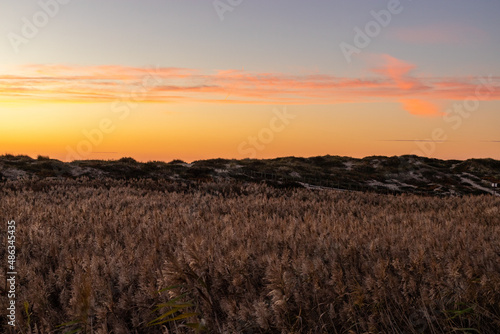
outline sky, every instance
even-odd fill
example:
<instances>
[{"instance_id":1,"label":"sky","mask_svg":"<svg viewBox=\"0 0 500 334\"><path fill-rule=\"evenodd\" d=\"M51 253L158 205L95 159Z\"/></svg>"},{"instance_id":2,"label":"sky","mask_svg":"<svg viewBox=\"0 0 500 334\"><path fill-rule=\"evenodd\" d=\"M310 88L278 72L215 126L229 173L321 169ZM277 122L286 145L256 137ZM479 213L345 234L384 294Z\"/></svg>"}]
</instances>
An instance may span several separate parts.
<instances>
[{"instance_id":1,"label":"sky","mask_svg":"<svg viewBox=\"0 0 500 334\"><path fill-rule=\"evenodd\" d=\"M117 159L127 156L142 161L181 159L187 161L215 158L270 158L288 156L336 155L357 157L412 154L445 159L500 158L500 36L500 1L430 0L347 1L327 0L191 0L99 0L0 0L0 154L42 155L66 161L86 159Z\"/></svg>"}]
</instances>

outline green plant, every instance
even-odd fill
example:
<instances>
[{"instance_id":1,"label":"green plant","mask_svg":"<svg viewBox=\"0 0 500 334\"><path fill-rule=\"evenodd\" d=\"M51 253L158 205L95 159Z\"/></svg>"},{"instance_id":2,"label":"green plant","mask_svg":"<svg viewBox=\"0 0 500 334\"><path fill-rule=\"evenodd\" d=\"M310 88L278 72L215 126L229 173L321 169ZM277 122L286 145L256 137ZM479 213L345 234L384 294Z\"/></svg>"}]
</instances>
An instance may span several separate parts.
<instances>
[{"instance_id":1,"label":"green plant","mask_svg":"<svg viewBox=\"0 0 500 334\"><path fill-rule=\"evenodd\" d=\"M30 306L28 301L24 301L24 309L26 316L26 326L31 333L31 315L32 313L29 308Z\"/></svg>"},{"instance_id":2,"label":"green plant","mask_svg":"<svg viewBox=\"0 0 500 334\"><path fill-rule=\"evenodd\" d=\"M458 302L457 307L464 307L454 310L446 310L446 313L448 317L449 321L459 321L468 316L468 315L472 315L474 312L474 306L469 306L464 303L459 303ZM482 333L478 330L473 328L460 328L452 327L453 332L460 332L465 334L473 332L478 333Z\"/></svg>"},{"instance_id":3,"label":"green plant","mask_svg":"<svg viewBox=\"0 0 500 334\"><path fill-rule=\"evenodd\" d=\"M180 326L185 326L196 330L197 331L202 331L206 329L201 323L182 323L187 319L195 317L200 313L190 312L187 310L195 306L192 303L184 300L188 294L184 293L164 303L156 305L156 307L153 311L153 313L161 310L164 312L160 316L148 323L148 327L161 325L169 323L176 323L181 322ZM183 286L170 286L158 291L161 295L162 292L169 291L182 287Z\"/></svg>"},{"instance_id":4,"label":"green plant","mask_svg":"<svg viewBox=\"0 0 500 334\"><path fill-rule=\"evenodd\" d=\"M83 332L84 328L80 325L82 325L82 321L79 319L61 324L55 327L59 329L59 330L64 331L63 334L71 334Z\"/></svg>"}]
</instances>

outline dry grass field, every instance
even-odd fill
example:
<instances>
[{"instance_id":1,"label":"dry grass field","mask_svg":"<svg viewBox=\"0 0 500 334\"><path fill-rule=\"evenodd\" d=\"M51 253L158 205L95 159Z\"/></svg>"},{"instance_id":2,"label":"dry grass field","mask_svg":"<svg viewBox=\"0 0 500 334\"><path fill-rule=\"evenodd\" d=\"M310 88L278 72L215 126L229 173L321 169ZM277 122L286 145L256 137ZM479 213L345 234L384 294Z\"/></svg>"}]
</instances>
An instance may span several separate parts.
<instances>
[{"instance_id":1,"label":"dry grass field","mask_svg":"<svg viewBox=\"0 0 500 334\"><path fill-rule=\"evenodd\" d=\"M257 184L207 183L191 186L160 181L79 180L8 181L0 185L0 214L4 221L1 239L6 246L7 220L16 220L17 272L17 333L187 333L201 331L212 333L500 333L500 198L487 195L443 198L402 195L398 196L300 189L277 189ZM9 329L2 306L1 332ZM1 295L2 305L8 303L4 284ZM1 247L1 259L7 259L6 247Z\"/></svg>"}]
</instances>

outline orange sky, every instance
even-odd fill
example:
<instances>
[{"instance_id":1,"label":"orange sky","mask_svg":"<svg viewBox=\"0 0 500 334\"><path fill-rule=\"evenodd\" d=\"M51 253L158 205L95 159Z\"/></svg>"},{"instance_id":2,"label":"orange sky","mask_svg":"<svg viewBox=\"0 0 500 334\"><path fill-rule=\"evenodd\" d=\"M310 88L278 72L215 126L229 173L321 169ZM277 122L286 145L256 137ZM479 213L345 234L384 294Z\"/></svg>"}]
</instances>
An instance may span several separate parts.
<instances>
[{"instance_id":1,"label":"orange sky","mask_svg":"<svg viewBox=\"0 0 500 334\"><path fill-rule=\"evenodd\" d=\"M217 157L237 158L293 155L304 156L331 154L358 156L377 154L385 155L416 154L444 157L493 156L498 147L497 138L480 136L488 122L475 130L470 128L486 116L498 120L498 116L488 116L498 104L500 89L483 84L498 78L484 78L484 83L474 78L443 78L419 77L415 66L387 55L375 57L378 64L365 79L339 78L326 75L291 76L279 73L253 73L242 70L220 71L213 73L203 73L195 69L169 68L141 68L114 66L94 66L30 65L11 69L0 77L0 111L3 115L0 138L4 153L45 154L65 160L133 156L141 160L167 160L177 158L189 160ZM469 108L455 111L449 106L464 103L463 96L473 97L484 106L481 114L470 120L474 105L472 100ZM467 146L473 141L482 141L483 151ZM467 131L467 141L452 139ZM435 129L442 129L445 134L433 137ZM284 121L275 112L286 110Z\"/></svg>"},{"instance_id":2,"label":"orange sky","mask_svg":"<svg viewBox=\"0 0 500 334\"><path fill-rule=\"evenodd\" d=\"M43 154L66 160L103 158L108 159L131 156L144 161L177 159L193 160L217 157L235 158L256 157L260 158L289 155L304 156L331 154L355 156L415 154L453 158L465 158L469 156L495 156L499 146L495 137L482 136L491 121L500 119L494 111L500 97L500 90L493 85L498 78L438 78L418 76L416 66L387 55L382 55L374 58L378 63L366 78L341 78L325 75L292 76L280 73L254 73L241 70L232 70L204 73L195 69L173 68L143 68L112 66L29 65L11 69L0 77L0 111L2 118L0 141L5 153ZM472 113L478 109L475 103L482 104L481 114L471 118ZM452 108L459 103L463 108Z\"/></svg>"},{"instance_id":3,"label":"orange sky","mask_svg":"<svg viewBox=\"0 0 500 334\"><path fill-rule=\"evenodd\" d=\"M45 13L47 22L37 28L33 17L44 17L39 3L16 1L9 5L9 13L0 19L0 35L7 36L0 43L0 153L46 155L63 160L86 159L116 159L127 155L142 161L155 160L226 158L332 155L354 156L414 154L442 158L500 157L500 81L498 59L500 40L497 1L479 5L463 0L448 2L420 2L403 0L395 9L382 1L317 1L314 6L300 0L248 1L220 15L209 2L158 1L146 6L136 1L107 2L88 0L58 6L57 13ZM351 45L352 54L346 58L344 45Z\"/></svg>"}]
</instances>

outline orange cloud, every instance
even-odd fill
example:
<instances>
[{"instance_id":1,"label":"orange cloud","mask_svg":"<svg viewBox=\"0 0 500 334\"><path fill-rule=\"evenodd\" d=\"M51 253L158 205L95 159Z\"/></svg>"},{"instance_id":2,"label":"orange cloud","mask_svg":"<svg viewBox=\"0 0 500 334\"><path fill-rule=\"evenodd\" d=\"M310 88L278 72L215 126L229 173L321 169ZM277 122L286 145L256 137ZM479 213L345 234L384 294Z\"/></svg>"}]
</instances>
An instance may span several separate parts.
<instances>
[{"instance_id":1,"label":"orange cloud","mask_svg":"<svg viewBox=\"0 0 500 334\"><path fill-rule=\"evenodd\" d=\"M416 68L416 66L398 59L386 54L378 56L383 60L383 66L373 69L373 72L380 74L393 80L400 89L405 90L409 90L419 85L418 81L410 76L410 72Z\"/></svg>"},{"instance_id":2,"label":"orange cloud","mask_svg":"<svg viewBox=\"0 0 500 334\"><path fill-rule=\"evenodd\" d=\"M442 116L443 114L436 105L430 102L422 100L416 99L404 99L400 101L402 104L404 109L408 112L413 115L422 116Z\"/></svg>"},{"instance_id":3,"label":"orange cloud","mask_svg":"<svg viewBox=\"0 0 500 334\"><path fill-rule=\"evenodd\" d=\"M188 103L279 104L329 104L359 102L384 102L404 101L405 109L415 115L439 115L435 105L424 101L461 100L476 94L479 83L471 78L420 78L411 74L416 70L416 66L388 55L381 55L376 58L377 64L372 71L378 77L365 79L336 77L329 75L289 75L281 73L258 73L239 70L231 70L206 73L194 69L178 68L148 68L113 66L29 65L13 69L8 73L0 73L0 101L91 102L112 102L118 100L131 99L138 102ZM500 100L500 89L488 88L481 91L483 100ZM489 81L495 81L499 78L488 78Z\"/></svg>"}]
</instances>

